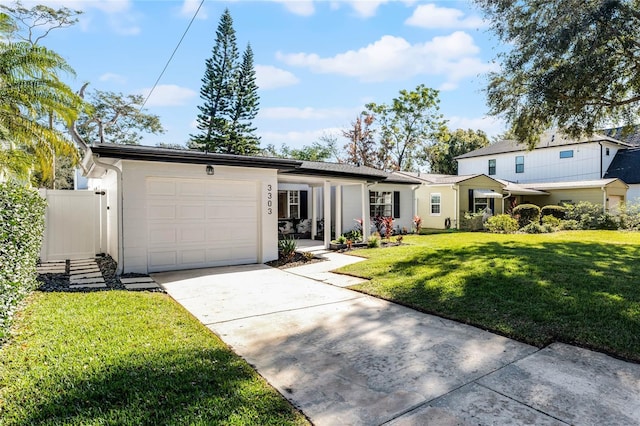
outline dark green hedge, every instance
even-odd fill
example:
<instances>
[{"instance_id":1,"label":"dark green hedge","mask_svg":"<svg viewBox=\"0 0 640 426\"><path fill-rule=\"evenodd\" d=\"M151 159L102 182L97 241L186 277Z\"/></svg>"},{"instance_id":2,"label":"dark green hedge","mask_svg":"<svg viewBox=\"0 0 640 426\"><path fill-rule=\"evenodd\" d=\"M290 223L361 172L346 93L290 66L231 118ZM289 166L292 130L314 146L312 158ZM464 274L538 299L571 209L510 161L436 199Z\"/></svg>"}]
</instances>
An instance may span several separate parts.
<instances>
[{"instance_id":1,"label":"dark green hedge","mask_svg":"<svg viewBox=\"0 0 640 426\"><path fill-rule=\"evenodd\" d=\"M0 340L6 337L10 320L20 301L32 290L36 287L36 264L39 258L44 228L44 218L46 203L35 190L25 188L12 183L0 183Z\"/></svg>"},{"instance_id":2,"label":"dark green hedge","mask_svg":"<svg viewBox=\"0 0 640 426\"><path fill-rule=\"evenodd\" d=\"M518 220L518 224L519 228L522 228L533 222L539 223L540 219L540 209L538 206L531 204L520 204L512 209L512 216Z\"/></svg>"},{"instance_id":3,"label":"dark green hedge","mask_svg":"<svg viewBox=\"0 0 640 426\"><path fill-rule=\"evenodd\" d=\"M562 206L556 205L548 205L541 208L541 217L544 217L550 215L557 218L561 220L565 219L566 212L566 208Z\"/></svg>"}]
</instances>

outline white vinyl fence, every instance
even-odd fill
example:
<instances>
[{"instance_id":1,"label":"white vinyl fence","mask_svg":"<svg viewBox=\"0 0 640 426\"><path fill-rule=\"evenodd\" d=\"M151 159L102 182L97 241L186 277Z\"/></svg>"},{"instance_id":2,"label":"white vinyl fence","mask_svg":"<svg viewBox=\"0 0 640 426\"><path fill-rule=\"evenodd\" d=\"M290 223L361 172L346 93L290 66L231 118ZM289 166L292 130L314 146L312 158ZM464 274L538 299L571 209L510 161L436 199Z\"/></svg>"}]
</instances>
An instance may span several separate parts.
<instances>
[{"instance_id":1,"label":"white vinyl fence","mask_svg":"<svg viewBox=\"0 0 640 426\"><path fill-rule=\"evenodd\" d=\"M45 222L45 231L41 253L41 261L87 258L103 252L106 240L106 220L101 220L106 217L106 197L104 192L89 190L40 190L40 195L48 201Z\"/></svg>"}]
</instances>

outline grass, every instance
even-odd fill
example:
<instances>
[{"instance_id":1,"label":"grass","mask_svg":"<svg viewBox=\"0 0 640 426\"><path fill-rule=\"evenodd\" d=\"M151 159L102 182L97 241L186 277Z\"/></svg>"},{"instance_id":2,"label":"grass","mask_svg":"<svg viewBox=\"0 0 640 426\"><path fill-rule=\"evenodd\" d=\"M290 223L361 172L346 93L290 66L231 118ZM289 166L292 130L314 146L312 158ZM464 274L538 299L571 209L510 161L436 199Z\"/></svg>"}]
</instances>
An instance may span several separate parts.
<instances>
[{"instance_id":1,"label":"grass","mask_svg":"<svg viewBox=\"0 0 640 426\"><path fill-rule=\"evenodd\" d=\"M640 363L640 234L614 231L574 231L539 235L501 235L482 233L461 233L406 237L404 246L389 248L358 251L369 260L344 267L340 271L372 280L351 288L413 307L420 310L474 325L538 346L558 341L591 348Z\"/></svg>"},{"instance_id":2,"label":"grass","mask_svg":"<svg viewBox=\"0 0 640 426\"><path fill-rule=\"evenodd\" d=\"M152 425L217 425L289 425L308 424L307 420L249 366L181 307L164 294L113 291L88 293L35 293L17 319L13 340L0 349L0 425L96 425L119 424Z\"/></svg>"}]
</instances>

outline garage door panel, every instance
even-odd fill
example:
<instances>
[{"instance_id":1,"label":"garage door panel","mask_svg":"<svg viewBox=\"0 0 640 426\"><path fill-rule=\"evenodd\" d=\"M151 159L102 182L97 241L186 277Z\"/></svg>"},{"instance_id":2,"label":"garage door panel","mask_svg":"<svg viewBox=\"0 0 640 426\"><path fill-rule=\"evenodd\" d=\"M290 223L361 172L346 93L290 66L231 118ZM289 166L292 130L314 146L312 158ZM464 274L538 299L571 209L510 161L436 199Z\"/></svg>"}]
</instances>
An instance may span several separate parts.
<instances>
[{"instance_id":1,"label":"garage door panel","mask_svg":"<svg viewBox=\"0 0 640 426\"><path fill-rule=\"evenodd\" d=\"M174 225L170 224L166 224L165 226L157 226L149 228L149 239L148 237L149 244L158 245L158 246L175 244L177 241L176 234L177 236L177 230Z\"/></svg>"},{"instance_id":2,"label":"garage door panel","mask_svg":"<svg viewBox=\"0 0 640 426\"><path fill-rule=\"evenodd\" d=\"M156 179L151 180L147 180L147 194L154 196L176 196L176 186L174 180Z\"/></svg>"},{"instance_id":3,"label":"garage door panel","mask_svg":"<svg viewBox=\"0 0 640 426\"><path fill-rule=\"evenodd\" d=\"M205 207L203 203L198 205L178 205L177 210L177 219L184 220L201 220L205 219Z\"/></svg>"},{"instance_id":4,"label":"garage door panel","mask_svg":"<svg viewBox=\"0 0 640 426\"><path fill-rule=\"evenodd\" d=\"M176 179L173 185L167 183L165 178L148 178L147 188L154 190L147 194L148 242L148 267L150 272L157 271L252 263L256 263L258 256L258 227L259 219L257 197L257 183L241 181L210 181L206 179Z\"/></svg>"},{"instance_id":5,"label":"garage door panel","mask_svg":"<svg viewBox=\"0 0 640 426\"><path fill-rule=\"evenodd\" d=\"M161 204L149 204L148 207L147 218L155 220L158 219L176 219L176 207L173 205Z\"/></svg>"},{"instance_id":6,"label":"garage door panel","mask_svg":"<svg viewBox=\"0 0 640 426\"><path fill-rule=\"evenodd\" d=\"M207 194L207 187L206 182L202 181L179 181L177 184L177 194L181 197L196 197L204 199Z\"/></svg>"}]
</instances>

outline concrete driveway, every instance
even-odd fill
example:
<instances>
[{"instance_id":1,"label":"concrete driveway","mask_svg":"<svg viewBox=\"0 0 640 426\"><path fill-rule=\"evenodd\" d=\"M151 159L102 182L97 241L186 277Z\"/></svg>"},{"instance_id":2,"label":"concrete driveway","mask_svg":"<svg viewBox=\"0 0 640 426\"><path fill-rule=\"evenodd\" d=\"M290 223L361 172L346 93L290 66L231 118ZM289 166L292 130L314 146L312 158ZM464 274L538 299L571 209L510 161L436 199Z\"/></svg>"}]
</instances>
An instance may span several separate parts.
<instances>
[{"instance_id":1,"label":"concrete driveway","mask_svg":"<svg viewBox=\"0 0 640 426\"><path fill-rule=\"evenodd\" d=\"M562 344L554 344L541 350L482 330L426 314L299 275L261 265L251 265L153 274L153 278L174 298L250 363L277 389L317 425L372 425L563 424L624 425L640 423L640 365L628 363L597 353Z\"/></svg>"}]
</instances>

